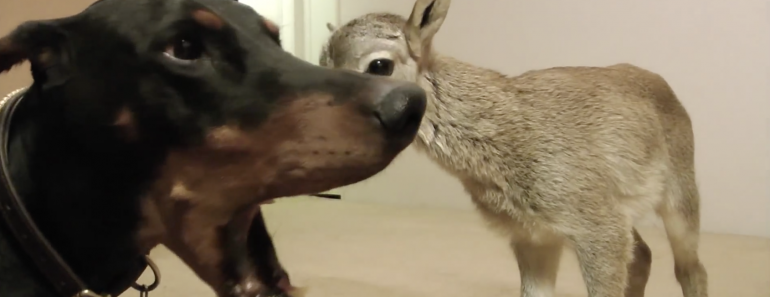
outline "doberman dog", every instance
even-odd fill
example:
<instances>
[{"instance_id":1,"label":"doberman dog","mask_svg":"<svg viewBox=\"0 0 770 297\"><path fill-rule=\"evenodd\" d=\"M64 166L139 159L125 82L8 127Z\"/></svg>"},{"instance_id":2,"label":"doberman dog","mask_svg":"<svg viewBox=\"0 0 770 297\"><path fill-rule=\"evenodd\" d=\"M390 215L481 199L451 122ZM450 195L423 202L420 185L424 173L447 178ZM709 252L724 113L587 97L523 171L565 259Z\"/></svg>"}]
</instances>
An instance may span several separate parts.
<instances>
[{"instance_id":1,"label":"doberman dog","mask_svg":"<svg viewBox=\"0 0 770 297\"><path fill-rule=\"evenodd\" d=\"M281 266L259 210L259 204L271 199L319 192L361 181L383 170L413 140L425 110L425 92L415 85L346 71L321 68L296 58L281 48L278 27L246 5L228 0L100 0L76 15L59 19L25 22L0 40L0 73L28 60L35 83L6 102L0 128L6 165L2 164L8 195L20 200L41 234L91 293L64 293L59 284L46 281L48 268L28 250L11 225L0 221L0 297L28 297L117 296L135 279L141 258L157 245L166 245L220 296L288 296L290 286L285 269Z\"/></svg>"}]
</instances>

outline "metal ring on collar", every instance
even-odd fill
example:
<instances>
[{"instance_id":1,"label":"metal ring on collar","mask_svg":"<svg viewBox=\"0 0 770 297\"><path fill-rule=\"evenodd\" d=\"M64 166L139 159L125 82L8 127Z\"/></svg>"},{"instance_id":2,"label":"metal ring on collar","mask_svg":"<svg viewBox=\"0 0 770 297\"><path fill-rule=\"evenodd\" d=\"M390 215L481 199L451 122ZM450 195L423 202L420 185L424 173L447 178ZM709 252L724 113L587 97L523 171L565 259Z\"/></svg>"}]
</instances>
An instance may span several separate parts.
<instances>
[{"instance_id":1,"label":"metal ring on collar","mask_svg":"<svg viewBox=\"0 0 770 297\"><path fill-rule=\"evenodd\" d=\"M161 276L160 271L156 265L147 254L144 258L150 268L154 276L154 280L152 284L148 285L140 285L135 282L131 285L132 288L141 292L148 292L153 290L157 288L160 283Z\"/></svg>"}]
</instances>

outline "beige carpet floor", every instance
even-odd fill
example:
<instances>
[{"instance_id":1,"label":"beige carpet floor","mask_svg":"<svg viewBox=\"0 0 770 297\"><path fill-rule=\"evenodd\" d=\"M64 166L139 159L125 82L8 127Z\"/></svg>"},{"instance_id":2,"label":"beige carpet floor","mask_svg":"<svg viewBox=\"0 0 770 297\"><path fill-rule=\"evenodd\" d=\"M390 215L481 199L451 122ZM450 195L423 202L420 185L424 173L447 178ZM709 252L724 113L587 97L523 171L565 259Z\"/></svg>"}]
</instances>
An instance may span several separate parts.
<instances>
[{"instance_id":1,"label":"beige carpet floor","mask_svg":"<svg viewBox=\"0 0 770 297\"><path fill-rule=\"evenodd\" d=\"M519 296L519 278L515 261L504 238L487 229L476 212L468 211L389 206L293 197L267 206L265 213L281 259L297 285L308 288L308 297L418 297ZM770 239L730 235L702 234L700 256L709 273L710 297L770 297ZM162 271L162 285L150 296L167 297L213 296L212 292L181 262L165 248L157 248L151 255ZM683 296L674 276L672 258L664 232L657 229L640 229L641 233L653 251L653 270L645 295L656 297ZM559 297L587 296L573 252L567 250L563 258L556 289ZM135 297L138 292L128 291L120 297ZM151 279L147 272L143 279Z\"/></svg>"}]
</instances>

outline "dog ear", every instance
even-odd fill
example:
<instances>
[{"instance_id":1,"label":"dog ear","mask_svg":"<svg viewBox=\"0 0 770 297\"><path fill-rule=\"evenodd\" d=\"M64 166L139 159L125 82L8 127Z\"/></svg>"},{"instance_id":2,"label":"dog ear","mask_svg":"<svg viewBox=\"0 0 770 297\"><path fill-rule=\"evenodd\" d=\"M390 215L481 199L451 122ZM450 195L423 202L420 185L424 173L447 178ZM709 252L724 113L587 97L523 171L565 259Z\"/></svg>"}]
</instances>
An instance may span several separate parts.
<instances>
[{"instance_id":1,"label":"dog ear","mask_svg":"<svg viewBox=\"0 0 770 297\"><path fill-rule=\"evenodd\" d=\"M25 61L30 61L33 77L37 83L41 83L45 87L62 84L68 78L67 63L67 38L65 32L53 21L31 21L21 25L6 36L0 38L0 74Z\"/></svg>"}]
</instances>

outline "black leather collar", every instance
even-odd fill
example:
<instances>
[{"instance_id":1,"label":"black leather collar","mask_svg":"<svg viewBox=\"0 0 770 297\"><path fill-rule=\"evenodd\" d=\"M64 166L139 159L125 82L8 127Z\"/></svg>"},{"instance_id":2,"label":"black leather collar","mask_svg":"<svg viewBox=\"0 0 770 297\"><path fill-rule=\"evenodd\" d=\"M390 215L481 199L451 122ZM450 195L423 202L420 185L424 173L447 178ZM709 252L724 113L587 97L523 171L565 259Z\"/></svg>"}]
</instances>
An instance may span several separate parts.
<instances>
[{"instance_id":1,"label":"black leather collar","mask_svg":"<svg viewBox=\"0 0 770 297\"><path fill-rule=\"evenodd\" d=\"M0 101L0 214L17 240L32 259L40 271L56 289L61 297L94 297L117 296L133 285L135 280L141 275L147 266L149 259L143 258L139 259L140 263L136 265L137 270L128 272L124 280L117 284L115 290L111 292L101 292L97 293L90 291L84 282L78 277L50 244L46 238L37 227L18 195L10 178L8 152L10 127L14 111L25 95L27 89L21 89L13 92ZM152 269L157 273L156 269Z\"/></svg>"}]
</instances>

